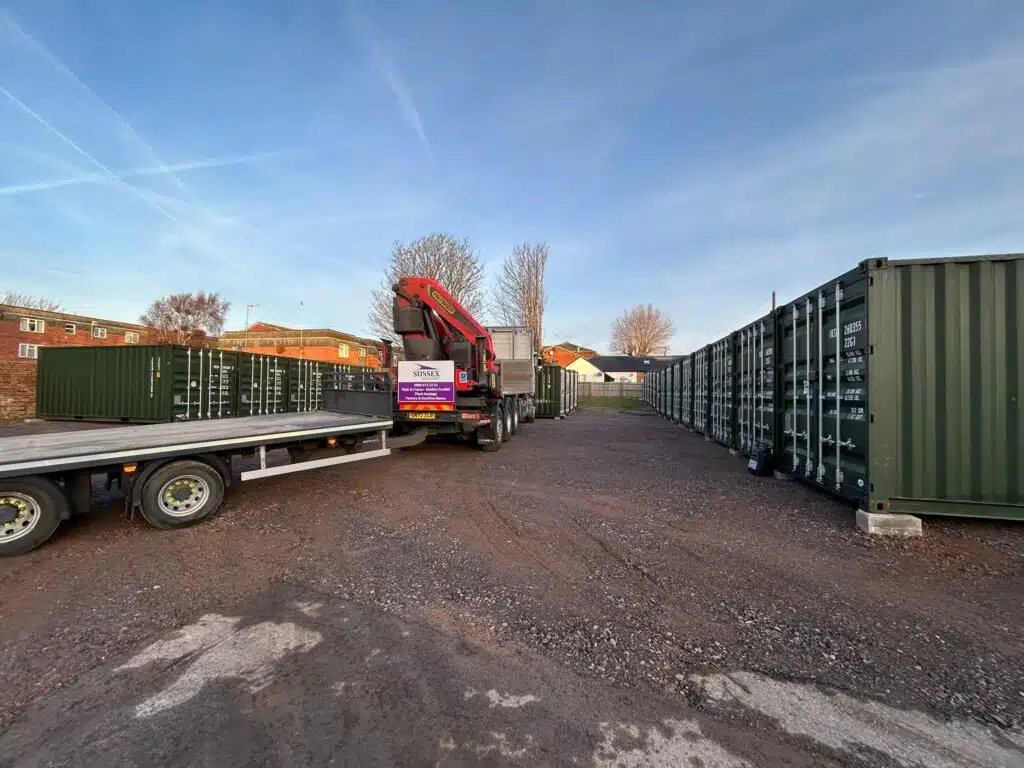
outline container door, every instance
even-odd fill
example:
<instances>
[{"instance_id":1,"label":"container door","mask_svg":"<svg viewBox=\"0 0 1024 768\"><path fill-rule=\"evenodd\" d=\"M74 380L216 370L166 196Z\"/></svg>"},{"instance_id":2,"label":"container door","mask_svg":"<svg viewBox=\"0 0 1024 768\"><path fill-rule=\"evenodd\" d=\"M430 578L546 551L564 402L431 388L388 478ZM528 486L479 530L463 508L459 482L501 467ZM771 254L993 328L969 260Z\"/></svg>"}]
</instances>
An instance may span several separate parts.
<instances>
[{"instance_id":1,"label":"container door","mask_svg":"<svg viewBox=\"0 0 1024 768\"><path fill-rule=\"evenodd\" d=\"M709 374L709 347L704 347L694 353L694 429L699 432L707 434L710 420Z\"/></svg>"},{"instance_id":2,"label":"container door","mask_svg":"<svg viewBox=\"0 0 1024 768\"><path fill-rule=\"evenodd\" d=\"M769 315L736 333L737 429L737 443L740 450L750 456L758 448L768 447L777 453L775 422L775 322L773 316Z\"/></svg>"},{"instance_id":3,"label":"container door","mask_svg":"<svg viewBox=\"0 0 1024 768\"><path fill-rule=\"evenodd\" d=\"M322 383L320 377L320 364L315 361L305 360L290 360L288 388L288 412L302 412L318 410L318 404L322 398ZM318 396L318 386L320 390Z\"/></svg>"},{"instance_id":4,"label":"container door","mask_svg":"<svg viewBox=\"0 0 1024 768\"><path fill-rule=\"evenodd\" d=\"M781 316L778 348L783 362L779 367L783 429L779 469L857 503L866 501L868 492L867 461L867 280L854 272L783 307Z\"/></svg>"},{"instance_id":5,"label":"container door","mask_svg":"<svg viewBox=\"0 0 1024 768\"><path fill-rule=\"evenodd\" d=\"M237 380L237 353L211 349L173 347L170 353L172 372L171 386L172 416L174 421L191 421L230 417L235 415Z\"/></svg>"},{"instance_id":6,"label":"container door","mask_svg":"<svg viewBox=\"0 0 1024 768\"><path fill-rule=\"evenodd\" d=\"M203 412L203 404L201 399L203 391L200 385L203 357L199 350L188 347L172 347L169 354L171 366L171 412L173 421L186 421L199 420Z\"/></svg>"},{"instance_id":7,"label":"container door","mask_svg":"<svg viewBox=\"0 0 1024 768\"><path fill-rule=\"evenodd\" d=\"M235 352L220 350L207 350L206 383L207 393L206 404L208 418L227 418L236 415L235 410L236 400L235 393L237 386L238 356Z\"/></svg>"},{"instance_id":8,"label":"container door","mask_svg":"<svg viewBox=\"0 0 1024 768\"><path fill-rule=\"evenodd\" d=\"M731 336L713 343L709 348L709 402L710 420L707 433L714 440L730 447L735 441L733 428L735 419L734 406L733 340Z\"/></svg>"}]
</instances>

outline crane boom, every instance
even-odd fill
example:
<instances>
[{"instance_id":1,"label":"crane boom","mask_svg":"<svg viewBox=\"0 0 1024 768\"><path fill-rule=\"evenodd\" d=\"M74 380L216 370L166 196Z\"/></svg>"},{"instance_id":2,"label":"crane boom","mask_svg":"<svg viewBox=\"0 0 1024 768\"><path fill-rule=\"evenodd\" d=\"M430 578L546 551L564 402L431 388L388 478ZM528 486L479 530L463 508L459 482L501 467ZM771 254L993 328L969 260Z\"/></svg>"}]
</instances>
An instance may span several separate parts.
<instances>
[{"instance_id":1,"label":"crane boom","mask_svg":"<svg viewBox=\"0 0 1024 768\"><path fill-rule=\"evenodd\" d=\"M477 446L493 452L517 430L520 420L532 421L536 414L536 401L532 363L527 360L526 371L529 387L523 387L523 376L512 376L510 390L506 392L506 365L520 367L508 369L522 373L521 361L499 360L491 333L435 279L430 277L402 277L394 284L393 329L402 338L405 359L397 365L397 394L394 418L397 429L426 428L429 434L452 434L476 440Z\"/></svg>"}]
</instances>

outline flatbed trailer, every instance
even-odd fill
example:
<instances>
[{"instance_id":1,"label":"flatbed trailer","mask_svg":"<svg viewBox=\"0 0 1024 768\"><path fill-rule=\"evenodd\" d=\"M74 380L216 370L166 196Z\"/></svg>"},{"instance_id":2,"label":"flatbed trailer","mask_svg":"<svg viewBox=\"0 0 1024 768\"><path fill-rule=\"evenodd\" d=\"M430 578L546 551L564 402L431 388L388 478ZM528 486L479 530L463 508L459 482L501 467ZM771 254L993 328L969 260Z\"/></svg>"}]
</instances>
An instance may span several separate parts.
<instances>
[{"instance_id":1,"label":"flatbed trailer","mask_svg":"<svg viewBox=\"0 0 1024 768\"><path fill-rule=\"evenodd\" d=\"M349 375L344 387L327 393L325 410L173 423L80 430L0 438L0 556L21 555L45 543L65 519L89 511L94 476L102 476L122 489L128 514L138 511L148 523L161 528L183 528L203 521L219 508L226 490L235 482L234 461L241 457L256 457L259 466L239 472L238 480L245 481L388 456L392 452L388 434L393 426L390 377L377 375L369 384ZM267 464L267 451L286 448L291 462L272 466Z\"/></svg>"}]
</instances>

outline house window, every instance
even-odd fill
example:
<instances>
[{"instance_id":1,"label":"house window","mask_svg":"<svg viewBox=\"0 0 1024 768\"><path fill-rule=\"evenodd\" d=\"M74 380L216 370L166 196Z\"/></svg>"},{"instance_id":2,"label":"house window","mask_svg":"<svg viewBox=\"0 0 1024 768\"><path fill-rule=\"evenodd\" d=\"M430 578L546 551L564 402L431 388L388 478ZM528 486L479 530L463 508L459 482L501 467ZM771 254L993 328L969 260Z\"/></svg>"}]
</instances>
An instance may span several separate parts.
<instances>
[{"instance_id":1,"label":"house window","mask_svg":"<svg viewBox=\"0 0 1024 768\"><path fill-rule=\"evenodd\" d=\"M137 344L139 341L139 334L136 332L129 332L131 331L125 333L125 342L128 344Z\"/></svg>"},{"instance_id":2,"label":"house window","mask_svg":"<svg viewBox=\"0 0 1024 768\"><path fill-rule=\"evenodd\" d=\"M103 327L93 327L92 332L93 338L102 339L107 339L107 329Z\"/></svg>"},{"instance_id":3,"label":"house window","mask_svg":"<svg viewBox=\"0 0 1024 768\"><path fill-rule=\"evenodd\" d=\"M347 359L350 354L350 349L348 344L338 344L338 354L339 358Z\"/></svg>"},{"instance_id":4,"label":"house window","mask_svg":"<svg viewBox=\"0 0 1024 768\"><path fill-rule=\"evenodd\" d=\"M367 355L367 350L364 348L359 348L358 353L358 357L361 359L365 359Z\"/></svg>"},{"instance_id":5,"label":"house window","mask_svg":"<svg viewBox=\"0 0 1024 768\"><path fill-rule=\"evenodd\" d=\"M21 318L20 327L21 331L33 333L45 333L45 321L37 318L24 317Z\"/></svg>"},{"instance_id":6,"label":"house window","mask_svg":"<svg viewBox=\"0 0 1024 768\"><path fill-rule=\"evenodd\" d=\"M26 344L19 344L18 353L19 358L28 359L37 359L39 346L34 344Z\"/></svg>"},{"instance_id":7,"label":"house window","mask_svg":"<svg viewBox=\"0 0 1024 768\"><path fill-rule=\"evenodd\" d=\"M75 335L77 328L76 323L65 323L65 333L69 335Z\"/></svg>"}]
</instances>

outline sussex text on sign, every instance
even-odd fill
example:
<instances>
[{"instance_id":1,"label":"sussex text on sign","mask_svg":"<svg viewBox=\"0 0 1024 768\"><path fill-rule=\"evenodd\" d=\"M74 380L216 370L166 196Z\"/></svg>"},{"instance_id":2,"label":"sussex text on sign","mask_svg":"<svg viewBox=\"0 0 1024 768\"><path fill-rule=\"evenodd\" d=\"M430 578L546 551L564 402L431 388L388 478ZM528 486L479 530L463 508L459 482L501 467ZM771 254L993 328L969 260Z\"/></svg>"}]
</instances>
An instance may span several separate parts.
<instances>
[{"instance_id":1,"label":"sussex text on sign","mask_svg":"<svg viewBox=\"0 0 1024 768\"><path fill-rule=\"evenodd\" d=\"M400 361L398 368L398 404L455 404L455 370L453 361Z\"/></svg>"}]
</instances>

